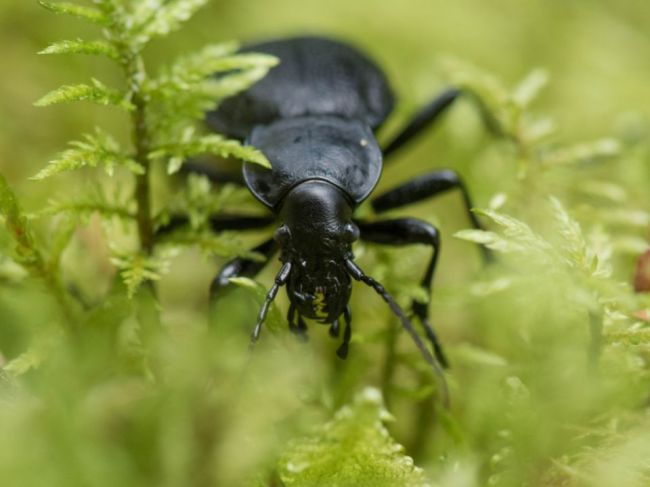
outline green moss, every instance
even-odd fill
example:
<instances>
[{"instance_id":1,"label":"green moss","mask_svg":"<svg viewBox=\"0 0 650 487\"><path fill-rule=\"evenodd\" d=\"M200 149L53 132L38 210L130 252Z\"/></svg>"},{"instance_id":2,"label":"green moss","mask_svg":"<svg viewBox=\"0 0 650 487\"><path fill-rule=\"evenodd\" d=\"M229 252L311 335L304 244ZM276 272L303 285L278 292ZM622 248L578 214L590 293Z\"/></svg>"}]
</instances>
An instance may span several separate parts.
<instances>
[{"instance_id":1,"label":"green moss","mask_svg":"<svg viewBox=\"0 0 650 487\"><path fill-rule=\"evenodd\" d=\"M412 458L406 455L403 447L392 438L383 423L395 420L384 408L380 390L367 388L356 396L352 403L337 411L333 419L324 425L310 438L294 440L280 458L278 465L279 476L285 486L304 486L327 485L334 487L371 486L399 486L410 487L430 485L425 479L424 472L415 466Z\"/></svg>"}]
</instances>

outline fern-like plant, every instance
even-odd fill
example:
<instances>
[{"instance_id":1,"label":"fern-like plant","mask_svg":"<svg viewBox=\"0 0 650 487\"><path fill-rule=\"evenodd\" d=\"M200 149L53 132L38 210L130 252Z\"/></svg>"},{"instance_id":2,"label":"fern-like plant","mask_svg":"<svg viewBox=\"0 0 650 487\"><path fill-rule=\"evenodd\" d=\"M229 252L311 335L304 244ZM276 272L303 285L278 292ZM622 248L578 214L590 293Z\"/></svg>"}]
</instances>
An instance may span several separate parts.
<instances>
[{"instance_id":1,"label":"fern-like plant","mask_svg":"<svg viewBox=\"0 0 650 487\"><path fill-rule=\"evenodd\" d=\"M61 103L85 101L112 107L125 113L130 123L132 136L129 144L119 143L115 137L99 128L75 141L33 178L45 179L61 173L87 167L104 169L110 178L118 168L130 172L135 182L132 198L119 202L101 201L96 198L59 203L48 211L72 214L86 213L92 208L101 215L129 220L135 227L139 243L135 249L117 249L112 262L120 269L131 296L142 283L159 279L169 252L155 253L155 233L151 182L152 164L165 163L169 174L177 172L186 158L199 154L214 154L224 157L232 157L267 166L268 160L257 150L216 134L203 135L195 128L205 111L212 109L224 98L245 89L265 75L277 61L273 56L251 53L237 54L238 44L231 42L207 46L198 53L182 57L161 69L157 75L151 75L143 57L143 51L152 40L175 31L209 0L161 0L145 1L94 0L92 6L84 6L73 3L41 1L41 5L51 12L75 17L101 27L102 39L59 41L42 50L40 54L82 54L105 57L120 67L125 88L112 88L93 78L89 83L63 86L47 94L35 103L38 107ZM193 243L196 239L187 239L176 244ZM231 253L232 248L220 253Z\"/></svg>"}]
</instances>

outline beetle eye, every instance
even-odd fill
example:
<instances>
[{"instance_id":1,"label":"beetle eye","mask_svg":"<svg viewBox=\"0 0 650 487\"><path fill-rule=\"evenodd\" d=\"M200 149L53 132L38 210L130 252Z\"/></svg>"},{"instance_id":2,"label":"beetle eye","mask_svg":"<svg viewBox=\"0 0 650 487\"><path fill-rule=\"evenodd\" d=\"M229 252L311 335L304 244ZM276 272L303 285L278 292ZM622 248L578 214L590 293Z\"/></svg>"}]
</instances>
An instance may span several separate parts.
<instances>
[{"instance_id":1,"label":"beetle eye","mask_svg":"<svg viewBox=\"0 0 650 487\"><path fill-rule=\"evenodd\" d=\"M275 231L273 239L281 245L288 243L291 237L291 233L289 229L286 225L282 225Z\"/></svg>"},{"instance_id":2,"label":"beetle eye","mask_svg":"<svg viewBox=\"0 0 650 487\"><path fill-rule=\"evenodd\" d=\"M358 227L352 223L347 223L343 229L342 235L344 240L351 243L359 239L360 233Z\"/></svg>"}]
</instances>

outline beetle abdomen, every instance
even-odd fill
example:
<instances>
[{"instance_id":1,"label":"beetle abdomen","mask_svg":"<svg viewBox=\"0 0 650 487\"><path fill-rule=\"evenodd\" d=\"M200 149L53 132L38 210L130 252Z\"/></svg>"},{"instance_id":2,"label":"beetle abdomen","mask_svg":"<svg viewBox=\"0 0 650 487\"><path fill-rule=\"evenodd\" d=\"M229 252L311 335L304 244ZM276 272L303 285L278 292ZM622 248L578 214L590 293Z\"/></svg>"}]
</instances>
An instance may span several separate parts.
<instances>
[{"instance_id":1,"label":"beetle abdomen","mask_svg":"<svg viewBox=\"0 0 650 487\"><path fill-rule=\"evenodd\" d=\"M271 54L280 58L280 64L271 70L266 77L246 91L228 99L216 110L207 114L207 121L210 127L229 136L244 139L256 125L265 125L279 119L315 115L332 115L360 121L374 130L379 127L392 110L394 102L388 81L380 69L367 57L348 45L328 39L313 37L302 37L267 42L248 46L244 50Z\"/></svg>"}]
</instances>

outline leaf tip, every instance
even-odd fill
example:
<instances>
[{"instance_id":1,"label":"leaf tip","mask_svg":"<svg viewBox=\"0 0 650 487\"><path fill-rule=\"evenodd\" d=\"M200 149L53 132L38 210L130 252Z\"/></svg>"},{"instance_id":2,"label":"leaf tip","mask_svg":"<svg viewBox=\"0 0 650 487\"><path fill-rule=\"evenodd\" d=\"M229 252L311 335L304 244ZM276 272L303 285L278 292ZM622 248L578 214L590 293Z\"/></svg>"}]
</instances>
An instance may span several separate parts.
<instances>
[{"instance_id":1,"label":"leaf tip","mask_svg":"<svg viewBox=\"0 0 650 487\"><path fill-rule=\"evenodd\" d=\"M272 166L270 162L266 157L262 155L262 156L258 158L257 157L255 161L249 161L255 163L267 169L272 169Z\"/></svg>"}]
</instances>

